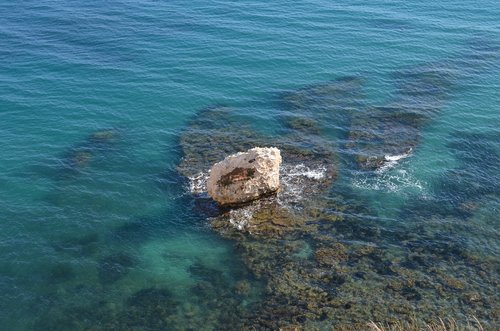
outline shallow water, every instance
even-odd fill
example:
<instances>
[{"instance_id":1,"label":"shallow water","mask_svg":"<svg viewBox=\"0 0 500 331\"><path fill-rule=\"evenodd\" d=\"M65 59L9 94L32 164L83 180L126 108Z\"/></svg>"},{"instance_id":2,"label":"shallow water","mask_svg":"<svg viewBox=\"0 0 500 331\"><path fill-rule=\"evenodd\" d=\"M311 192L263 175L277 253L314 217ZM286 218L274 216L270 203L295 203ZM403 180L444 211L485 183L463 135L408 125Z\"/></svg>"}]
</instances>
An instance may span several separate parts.
<instances>
[{"instance_id":1,"label":"shallow water","mask_svg":"<svg viewBox=\"0 0 500 331\"><path fill-rule=\"evenodd\" d=\"M483 0L468 4L454 1L386 2L349 1L343 4L314 1L291 4L285 1L238 3L219 1L164 2L144 1L0 2L0 137L3 143L0 161L0 330L175 329L275 329L293 324L309 329L363 328L369 320L385 323L416 318L452 317L462 322L475 315L488 330L499 326L499 251L500 71L500 8L495 1ZM219 210L203 193L203 182L190 180L198 175L201 180L211 164L228 154L256 145L275 145L283 149L283 189L277 196L238 210Z\"/></svg>"}]
</instances>

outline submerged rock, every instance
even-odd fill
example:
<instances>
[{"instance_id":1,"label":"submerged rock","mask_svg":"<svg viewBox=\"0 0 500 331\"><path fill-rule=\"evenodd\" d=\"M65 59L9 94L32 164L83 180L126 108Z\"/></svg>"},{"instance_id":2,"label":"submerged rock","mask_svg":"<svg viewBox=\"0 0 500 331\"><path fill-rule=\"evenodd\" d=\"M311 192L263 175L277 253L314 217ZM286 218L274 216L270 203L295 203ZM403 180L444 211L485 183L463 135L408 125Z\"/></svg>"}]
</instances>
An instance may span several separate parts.
<instances>
[{"instance_id":1,"label":"submerged rock","mask_svg":"<svg viewBox=\"0 0 500 331\"><path fill-rule=\"evenodd\" d=\"M119 138L120 134L118 130L114 129L106 129L102 130L96 131L89 135L87 139L87 142L95 144L109 144L116 143L116 142Z\"/></svg>"},{"instance_id":2,"label":"submerged rock","mask_svg":"<svg viewBox=\"0 0 500 331\"><path fill-rule=\"evenodd\" d=\"M466 270L477 283L495 283L490 279L494 265L480 266L454 245L437 244L442 238L400 226L397 230L373 222L373 213L367 200L341 183L332 186L338 175L338 163L344 161L344 165L366 170L382 169L407 156L418 146L423 129L436 115L446 100L454 82L453 78L418 72L412 75L402 75L395 98L380 108L363 105L360 79L344 79L287 93L281 96L283 108L278 115L280 133L259 133L246 123L239 121L231 109L216 107L203 110L184 131L180 139L183 157L178 169L197 184L190 187L198 212L204 213L213 230L225 238L234 241L236 251L252 276L264 285L264 292L255 305L238 319L248 329L291 329L299 326L304 329L363 329L370 319L391 323L397 320L408 320L415 309L420 309L418 318L427 319L436 312L426 307L441 307L437 313L444 315L470 314L487 296L473 284L462 284L459 277L445 279L440 271L454 273ZM247 149L253 146L277 146L284 160L280 175L280 188L278 192L241 206L221 207L210 201L205 193L209 166L224 156ZM209 307L219 304L226 288L236 292L238 301L254 289L244 282L233 283L209 276L216 273L195 264L189 271L199 280L193 291L198 299ZM461 303L447 304L457 292L461 295ZM479 317L489 320L491 311L484 309ZM219 318L218 323L225 325L236 320ZM235 306L228 310L228 315L239 311ZM451 261L457 264L456 270L449 266ZM217 301L206 298L218 297Z\"/></svg>"},{"instance_id":3,"label":"submerged rock","mask_svg":"<svg viewBox=\"0 0 500 331\"><path fill-rule=\"evenodd\" d=\"M210 171L210 176L207 183L208 192L211 197L220 204L235 204L242 203L254 200L264 195L277 191L280 185L279 176L279 168L282 161L280 150L276 148L261 148L257 147L249 150L243 153L238 153L230 156L213 166Z\"/></svg>"},{"instance_id":4,"label":"submerged rock","mask_svg":"<svg viewBox=\"0 0 500 331\"><path fill-rule=\"evenodd\" d=\"M62 170L66 171L66 175L79 173L93 164L96 160L107 157L110 151L114 149L120 140L120 132L116 129L105 129L96 131L88 135L83 141L69 149L69 150L65 152L61 160Z\"/></svg>"},{"instance_id":5,"label":"submerged rock","mask_svg":"<svg viewBox=\"0 0 500 331\"><path fill-rule=\"evenodd\" d=\"M416 148L420 140L422 127L429 119L429 117L407 109L390 106L385 107L374 107L353 116L346 146L352 151L356 162L361 169L368 170L376 170L393 163L410 155L412 151Z\"/></svg>"}]
</instances>

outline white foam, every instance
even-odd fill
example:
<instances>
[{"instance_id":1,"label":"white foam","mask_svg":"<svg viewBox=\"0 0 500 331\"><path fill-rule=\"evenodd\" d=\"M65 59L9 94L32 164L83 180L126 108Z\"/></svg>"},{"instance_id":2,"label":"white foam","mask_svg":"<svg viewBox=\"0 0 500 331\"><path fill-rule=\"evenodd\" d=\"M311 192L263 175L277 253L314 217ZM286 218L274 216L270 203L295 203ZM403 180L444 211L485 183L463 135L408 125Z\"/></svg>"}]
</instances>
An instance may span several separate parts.
<instances>
[{"instance_id":1,"label":"white foam","mask_svg":"<svg viewBox=\"0 0 500 331\"><path fill-rule=\"evenodd\" d=\"M302 164L291 166L282 166L283 177L305 177L310 179L319 180L324 178L326 171L326 167L321 167L317 169L312 169Z\"/></svg>"},{"instance_id":2,"label":"white foam","mask_svg":"<svg viewBox=\"0 0 500 331\"><path fill-rule=\"evenodd\" d=\"M411 155L412 149L410 148L407 152L399 155L385 155L384 158L386 162L379 168L374 172L378 173L382 173L392 168L398 164L398 161L406 158Z\"/></svg>"},{"instance_id":3,"label":"white foam","mask_svg":"<svg viewBox=\"0 0 500 331\"><path fill-rule=\"evenodd\" d=\"M304 192L308 185L310 185L312 181L317 181L325 177L327 169L323 166L316 168L311 168L301 164L291 165L285 164L280 168L281 176L281 189L278 193L278 203L285 206L298 202L304 198Z\"/></svg>"},{"instance_id":4,"label":"white foam","mask_svg":"<svg viewBox=\"0 0 500 331\"><path fill-rule=\"evenodd\" d=\"M303 181L304 179L315 180L322 180L326 175L326 167L322 166L315 169L308 167L303 164L297 164L295 165L282 165L280 169L280 174L282 186L281 192L285 192L287 195L294 194L299 194L304 190ZM209 176L209 172L201 172L193 176L189 177L189 191L193 194L207 193L207 183Z\"/></svg>"},{"instance_id":5,"label":"white foam","mask_svg":"<svg viewBox=\"0 0 500 331\"><path fill-rule=\"evenodd\" d=\"M277 195L277 202L284 208L295 208L294 205L301 201L304 197L304 190L315 181L319 181L325 177L327 170L325 166L314 168L309 167L303 164L297 164L293 165L287 164L283 164L280 168L280 175L281 187ZM260 209L260 201L255 201L249 205L236 209L229 210L229 221L236 229L250 231L251 221L255 212ZM189 190L191 194L202 194L207 192L207 183L209 176L209 172L201 172L189 178Z\"/></svg>"},{"instance_id":6,"label":"white foam","mask_svg":"<svg viewBox=\"0 0 500 331\"><path fill-rule=\"evenodd\" d=\"M206 192L207 192L207 183L209 176L209 172L205 173L201 172L191 177L188 177L189 181L189 191L193 194L200 194Z\"/></svg>"},{"instance_id":7,"label":"white foam","mask_svg":"<svg viewBox=\"0 0 500 331\"><path fill-rule=\"evenodd\" d=\"M416 191L424 194L425 187L422 182L414 177L411 173L404 169L400 169L389 172L378 173L374 176L367 175L359 176L353 180L353 186L357 188L372 190L389 192Z\"/></svg>"}]
</instances>

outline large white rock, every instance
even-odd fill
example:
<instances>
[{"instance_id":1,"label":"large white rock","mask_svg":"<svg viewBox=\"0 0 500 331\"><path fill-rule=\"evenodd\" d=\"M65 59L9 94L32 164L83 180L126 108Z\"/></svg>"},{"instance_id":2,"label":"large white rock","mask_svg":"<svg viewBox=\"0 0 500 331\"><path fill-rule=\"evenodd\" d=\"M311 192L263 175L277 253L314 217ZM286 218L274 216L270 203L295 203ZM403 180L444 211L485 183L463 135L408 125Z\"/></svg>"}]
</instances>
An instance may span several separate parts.
<instances>
[{"instance_id":1,"label":"large white rock","mask_svg":"<svg viewBox=\"0 0 500 331\"><path fill-rule=\"evenodd\" d=\"M257 147L251 149L246 152L242 152L226 157L223 161L219 162L212 166L207 184L208 194L216 201L220 204L236 204L246 202L257 199L264 195L277 191L280 185L279 176L279 168L282 161L280 150L274 147L268 148L261 148Z\"/></svg>"}]
</instances>

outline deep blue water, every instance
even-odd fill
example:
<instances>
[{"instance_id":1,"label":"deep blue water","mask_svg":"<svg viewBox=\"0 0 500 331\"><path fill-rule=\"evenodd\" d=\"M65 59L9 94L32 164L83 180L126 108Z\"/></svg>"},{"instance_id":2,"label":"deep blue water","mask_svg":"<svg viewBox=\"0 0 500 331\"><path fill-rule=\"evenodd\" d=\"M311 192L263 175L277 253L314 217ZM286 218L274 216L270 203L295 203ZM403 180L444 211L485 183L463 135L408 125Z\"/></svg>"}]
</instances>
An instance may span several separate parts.
<instances>
[{"instance_id":1,"label":"deep blue water","mask_svg":"<svg viewBox=\"0 0 500 331\"><path fill-rule=\"evenodd\" d=\"M409 318L411 312L424 321L435 315L463 321L476 315L486 329L498 327L500 175L500 6L495 0L461 1L298 1L30 1L15 2L0 0L0 277L0 330L179 329L239 329L241 325L273 328L270 319L281 325L296 324L320 328L343 325L358 327L371 320L386 323ZM209 170L195 168L180 173L177 168L187 153L186 138L198 124L205 128L194 135L211 144L193 144L191 152L197 156L228 143L217 140L221 132L236 132L227 139L241 139L240 128L245 126L268 143L293 144L314 151L328 145L338 173L334 182L320 194L327 200L340 199L347 208L318 206L322 214L341 214L345 218L323 228L324 216L310 216L309 222L320 224L315 233L300 230L272 239L242 232L244 237L222 235L210 225L214 214L199 210L200 196L192 193L186 173ZM329 272L338 267L344 282L323 284L299 274L288 278L268 266ZM303 308L303 297L285 294L295 289L290 282L320 289L333 299L324 307ZM347 248L349 258L333 264L320 262L318 252L325 243L319 232ZM249 240L269 259L266 271L249 260ZM286 122L291 115L318 127L313 138ZM298 243L302 248L279 261L266 251L278 250ZM210 106L230 107L234 119L226 123L227 115L210 117ZM297 176L312 179L322 170L306 163ZM364 167L363 160L382 155L383 165ZM293 194L312 201L299 180ZM360 257L359 246L375 247L378 253ZM234 213L231 221L245 220L243 214ZM269 307L267 316L254 307ZM286 307L301 307L285 315ZM230 148L242 150L240 141ZM399 311L389 303L406 307Z\"/></svg>"}]
</instances>

